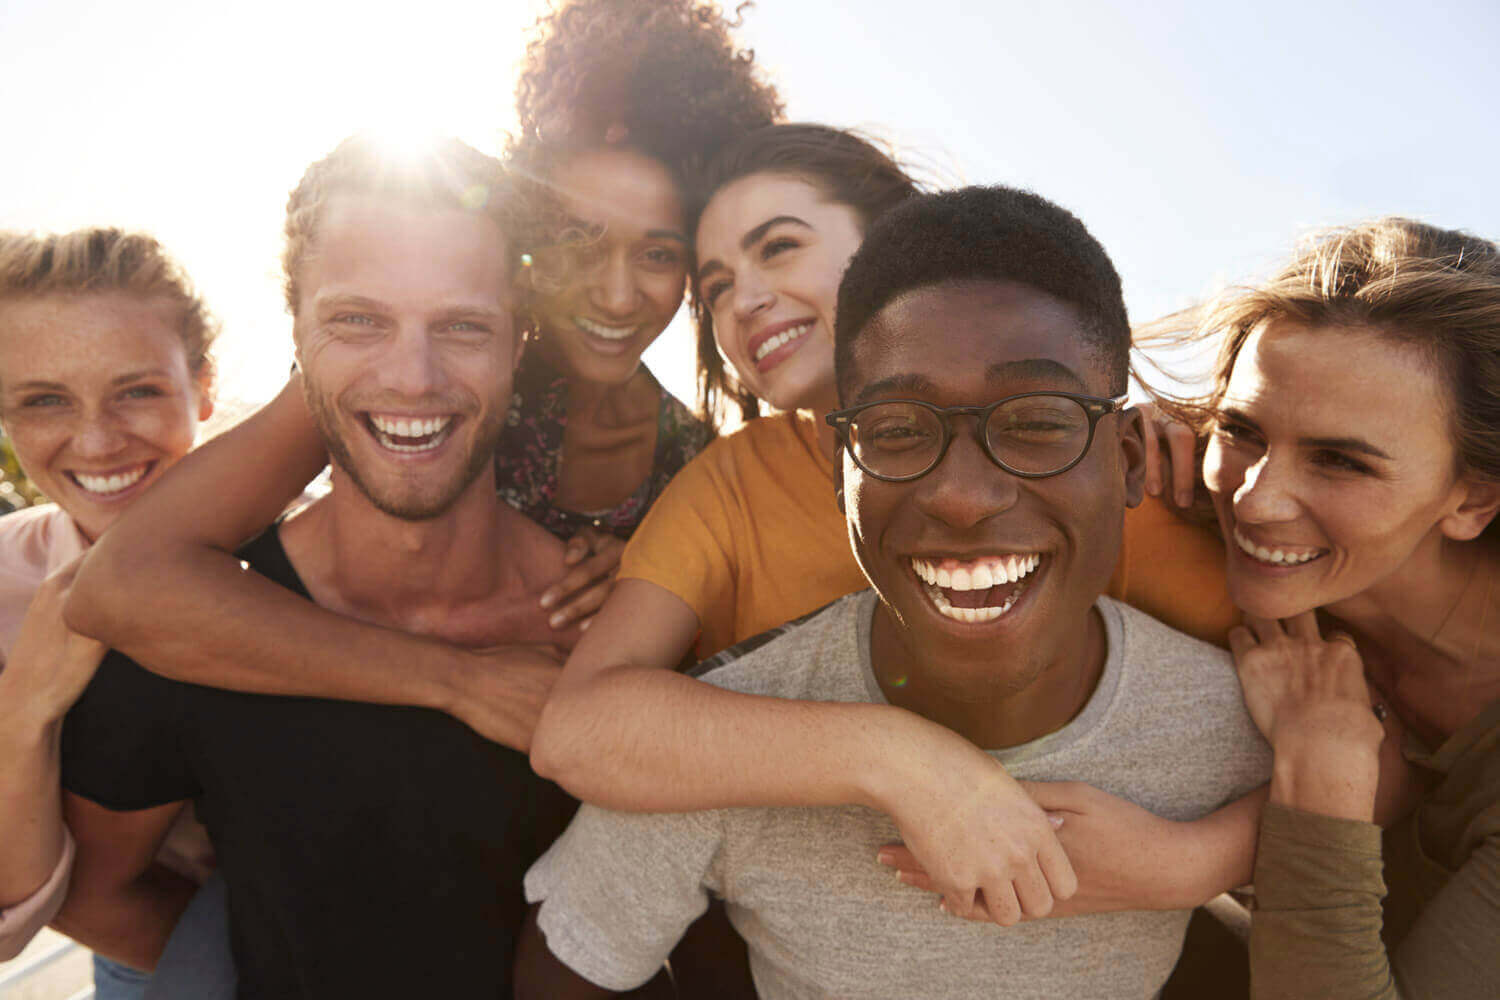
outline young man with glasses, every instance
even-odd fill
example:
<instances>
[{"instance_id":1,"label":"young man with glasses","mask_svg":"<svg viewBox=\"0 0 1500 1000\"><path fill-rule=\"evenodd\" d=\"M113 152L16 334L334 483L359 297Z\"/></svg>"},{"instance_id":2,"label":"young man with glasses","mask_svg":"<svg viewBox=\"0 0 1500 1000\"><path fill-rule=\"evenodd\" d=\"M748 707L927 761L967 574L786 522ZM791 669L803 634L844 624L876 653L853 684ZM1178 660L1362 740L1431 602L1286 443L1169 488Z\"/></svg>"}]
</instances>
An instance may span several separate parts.
<instances>
[{"instance_id":1,"label":"young man with glasses","mask_svg":"<svg viewBox=\"0 0 1500 1000\"><path fill-rule=\"evenodd\" d=\"M1104 251L1073 216L1034 195L1003 188L973 188L914 200L873 225L841 284L835 345L842 409L828 416L844 440L842 487L851 545L874 590L851 595L764 646L705 675L730 690L808 700L889 703L949 727L985 750L1019 779L1088 781L1175 821L1196 818L1264 781L1270 758L1244 710L1228 656L1101 595L1117 562L1125 510L1142 498L1143 449L1139 414L1122 408L1130 336L1118 278ZM1011 927L961 921L940 912L933 897L902 885L874 859L896 830L886 817L866 808L742 809L671 815L625 815L587 808L527 877L528 897L542 904L521 948L518 996L595 996L646 981L711 894L723 896L748 948L762 997L1155 996L1174 965L1188 918L1187 911L1129 912L1038 921Z\"/></svg>"}]
</instances>

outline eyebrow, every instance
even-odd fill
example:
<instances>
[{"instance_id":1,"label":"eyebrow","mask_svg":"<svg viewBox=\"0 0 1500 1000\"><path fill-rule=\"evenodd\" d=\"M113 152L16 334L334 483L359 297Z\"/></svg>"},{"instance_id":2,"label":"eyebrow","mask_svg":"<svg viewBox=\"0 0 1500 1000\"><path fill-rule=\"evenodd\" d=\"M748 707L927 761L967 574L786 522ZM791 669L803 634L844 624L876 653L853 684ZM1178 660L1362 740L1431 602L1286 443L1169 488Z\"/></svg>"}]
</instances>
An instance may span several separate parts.
<instances>
[{"instance_id":1,"label":"eyebrow","mask_svg":"<svg viewBox=\"0 0 1500 1000\"><path fill-rule=\"evenodd\" d=\"M766 220L746 232L740 241L740 249L747 251L766 235L771 228L782 223L794 224L807 229L814 229L809 223L800 218L790 215L778 215ZM701 282L704 277L716 271L725 269L725 265L719 259L715 258L704 263L697 272L697 280Z\"/></svg>"},{"instance_id":2,"label":"eyebrow","mask_svg":"<svg viewBox=\"0 0 1500 1000\"><path fill-rule=\"evenodd\" d=\"M169 377L170 373L166 369L154 368L130 372L113 377L110 381L110 385L117 386L148 378L161 377ZM27 380L5 386L12 391L58 390L70 391L68 386L64 383L42 380Z\"/></svg>"},{"instance_id":3,"label":"eyebrow","mask_svg":"<svg viewBox=\"0 0 1500 1000\"><path fill-rule=\"evenodd\" d=\"M603 223L595 222L571 215L566 221L568 226L582 231L591 239L597 239L602 238L609 228ZM668 228L648 229L643 236L648 239L669 239L681 243L686 247L689 243L688 237L678 230Z\"/></svg>"},{"instance_id":4,"label":"eyebrow","mask_svg":"<svg viewBox=\"0 0 1500 1000\"><path fill-rule=\"evenodd\" d=\"M1070 368L1060 362L1050 359L1026 359L1016 361L1002 362L990 365L986 370L986 378L990 380L1029 379L1044 381L1062 380L1077 389L1087 389L1086 382Z\"/></svg>"},{"instance_id":5,"label":"eyebrow","mask_svg":"<svg viewBox=\"0 0 1500 1000\"><path fill-rule=\"evenodd\" d=\"M689 242L688 238L682 233L678 231L670 229L652 229L645 232L646 239L666 239L675 241L687 246Z\"/></svg>"},{"instance_id":6,"label":"eyebrow","mask_svg":"<svg viewBox=\"0 0 1500 1000\"><path fill-rule=\"evenodd\" d=\"M865 401L874 396L890 392L903 392L915 394L932 393L936 392L936 386L931 380L916 374L901 374L882 379L864 386L854 399L856 403Z\"/></svg>"},{"instance_id":7,"label":"eyebrow","mask_svg":"<svg viewBox=\"0 0 1500 1000\"><path fill-rule=\"evenodd\" d=\"M1298 441L1299 446L1307 448L1319 448L1351 452L1386 460L1391 460L1391 456L1380 448L1362 439L1353 437L1300 437ZM1233 408L1224 408L1219 411L1225 417L1245 425L1260 433L1263 429L1244 412Z\"/></svg>"}]
</instances>

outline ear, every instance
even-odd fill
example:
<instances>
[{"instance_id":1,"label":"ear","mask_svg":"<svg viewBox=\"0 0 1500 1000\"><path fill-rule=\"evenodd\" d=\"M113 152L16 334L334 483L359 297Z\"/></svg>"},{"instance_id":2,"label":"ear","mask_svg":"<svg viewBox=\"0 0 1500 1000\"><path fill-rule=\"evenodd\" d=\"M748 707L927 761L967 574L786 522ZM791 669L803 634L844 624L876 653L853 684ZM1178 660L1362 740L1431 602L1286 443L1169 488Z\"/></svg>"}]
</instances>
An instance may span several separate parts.
<instances>
[{"instance_id":1,"label":"ear","mask_svg":"<svg viewBox=\"0 0 1500 1000\"><path fill-rule=\"evenodd\" d=\"M836 503L840 514L846 514L846 508L844 486L844 466L842 450L842 444L835 448L834 462L835 468L834 477Z\"/></svg>"},{"instance_id":2,"label":"ear","mask_svg":"<svg viewBox=\"0 0 1500 1000\"><path fill-rule=\"evenodd\" d=\"M1118 445L1125 486L1125 498L1127 507L1135 509L1143 500L1146 463L1145 459L1146 451L1144 439L1145 430L1142 413L1139 407L1132 406L1120 413L1118 421Z\"/></svg>"},{"instance_id":3,"label":"ear","mask_svg":"<svg viewBox=\"0 0 1500 1000\"><path fill-rule=\"evenodd\" d=\"M215 399L214 392L216 377L216 371L211 358L205 358L199 372L196 377L196 385L198 396L198 422L207 421L212 415L215 409Z\"/></svg>"},{"instance_id":4,"label":"ear","mask_svg":"<svg viewBox=\"0 0 1500 1000\"><path fill-rule=\"evenodd\" d=\"M1439 527L1445 537L1458 541L1465 541L1474 539L1484 532L1500 511L1500 482L1474 479L1466 476L1457 484L1458 506L1439 521Z\"/></svg>"}]
</instances>

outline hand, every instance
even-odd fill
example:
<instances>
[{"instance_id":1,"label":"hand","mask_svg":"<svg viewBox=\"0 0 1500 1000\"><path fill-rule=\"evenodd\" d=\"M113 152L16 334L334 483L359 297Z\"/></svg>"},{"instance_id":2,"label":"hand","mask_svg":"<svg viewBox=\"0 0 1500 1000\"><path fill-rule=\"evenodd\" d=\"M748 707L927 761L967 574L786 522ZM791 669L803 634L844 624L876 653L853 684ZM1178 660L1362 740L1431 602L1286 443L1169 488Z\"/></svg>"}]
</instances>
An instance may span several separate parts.
<instances>
[{"instance_id":1,"label":"hand","mask_svg":"<svg viewBox=\"0 0 1500 1000\"><path fill-rule=\"evenodd\" d=\"M467 666L461 675L450 713L486 739L529 754L532 736L542 709L560 672L566 654L555 645L540 643L510 645L467 651Z\"/></svg>"},{"instance_id":2,"label":"hand","mask_svg":"<svg viewBox=\"0 0 1500 1000\"><path fill-rule=\"evenodd\" d=\"M1313 611L1282 622L1246 616L1246 624L1232 629L1229 637L1246 704L1252 718L1276 754L1270 800L1310 812L1365 821L1372 820L1379 775L1379 748L1386 731L1374 713L1361 659L1352 638L1342 632L1323 640Z\"/></svg>"},{"instance_id":3,"label":"hand","mask_svg":"<svg viewBox=\"0 0 1500 1000\"><path fill-rule=\"evenodd\" d=\"M1165 484L1170 483L1172 490L1172 501L1179 509L1186 509L1193 503L1197 470L1196 437L1192 429L1161 414L1153 404L1148 403L1139 405L1143 420L1146 465L1145 488L1151 496L1161 496Z\"/></svg>"},{"instance_id":4,"label":"hand","mask_svg":"<svg viewBox=\"0 0 1500 1000\"><path fill-rule=\"evenodd\" d=\"M1217 867L1210 858L1201 858L1192 824L1172 822L1126 800L1079 782L1022 782L1018 783L1044 809L1056 829L1078 879L1078 893L1054 906L1049 916L1068 916L1128 910L1193 908L1227 888L1216 881ZM902 883L935 892L932 881L911 852L900 845L886 845L878 855L881 863L895 867ZM977 908L970 919L989 920L982 908Z\"/></svg>"},{"instance_id":5,"label":"hand","mask_svg":"<svg viewBox=\"0 0 1500 1000\"><path fill-rule=\"evenodd\" d=\"M1049 915L1057 902L1070 898L1078 888L1074 870L1045 813L995 760L973 747L973 764L961 769L937 769L923 787L910 819L892 812L912 859L919 859L927 881L924 887L943 896L942 907L953 915L1011 926L1024 919Z\"/></svg>"},{"instance_id":6,"label":"hand","mask_svg":"<svg viewBox=\"0 0 1500 1000\"><path fill-rule=\"evenodd\" d=\"M543 609L557 608L549 618L549 626L561 631L581 619L587 619L599 609L613 588L625 543L615 535L586 526L570 539L563 558L570 570L541 596L540 603Z\"/></svg>"},{"instance_id":7,"label":"hand","mask_svg":"<svg viewBox=\"0 0 1500 1000\"><path fill-rule=\"evenodd\" d=\"M79 563L76 559L44 581L30 603L4 669L7 702L43 724L50 724L61 720L88 685L108 649L105 645L69 629L63 619L63 606L69 595Z\"/></svg>"}]
</instances>

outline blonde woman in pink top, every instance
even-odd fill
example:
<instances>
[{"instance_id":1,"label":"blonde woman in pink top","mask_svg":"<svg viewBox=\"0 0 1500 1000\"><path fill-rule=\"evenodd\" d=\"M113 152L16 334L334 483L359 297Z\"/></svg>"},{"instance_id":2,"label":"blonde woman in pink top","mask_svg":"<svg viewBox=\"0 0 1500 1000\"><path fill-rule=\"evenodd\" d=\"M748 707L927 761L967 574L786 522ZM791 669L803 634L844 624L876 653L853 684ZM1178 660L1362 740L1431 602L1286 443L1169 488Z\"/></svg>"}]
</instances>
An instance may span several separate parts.
<instances>
[{"instance_id":1,"label":"blonde woman in pink top","mask_svg":"<svg viewBox=\"0 0 1500 1000\"><path fill-rule=\"evenodd\" d=\"M105 647L66 629L60 613L75 561L123 510L193 446L199 423L212 412L210 346L217 328L183 274L152 237L107 228L39 237L0 233L0 421L27 476L53 503L0 518L0 853L0 960L11 958L54 916L66 892L73 853L61 804L58 747L62 718L97 668ZM158 957L147 948L95 964L100 997L140 995L130 968L150 968ZM196 888L195 881L163 868L162 926L173 927ZM197 854L190 838L177 854Z\"/></svg>"}]
</instances>

